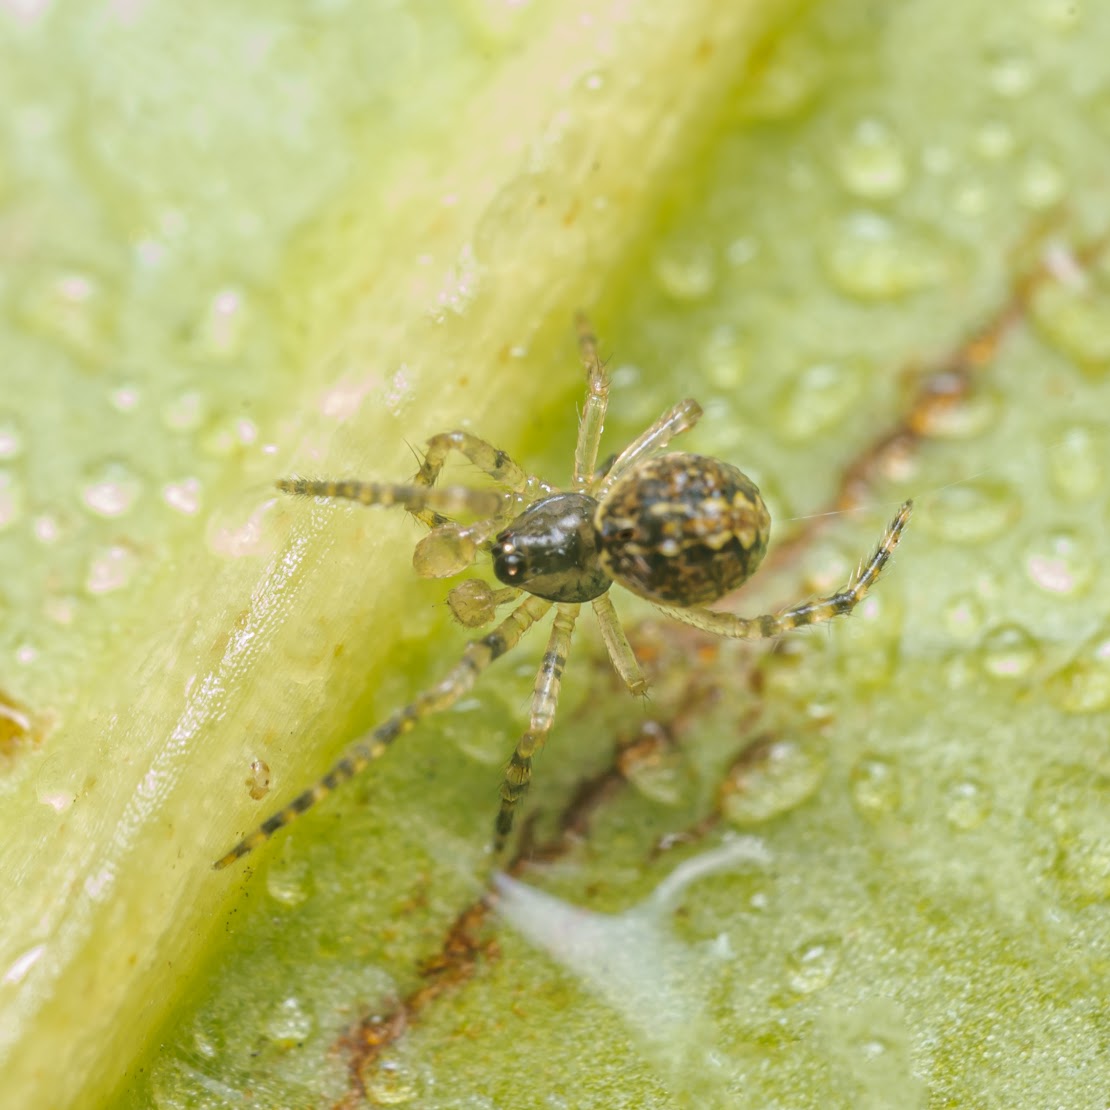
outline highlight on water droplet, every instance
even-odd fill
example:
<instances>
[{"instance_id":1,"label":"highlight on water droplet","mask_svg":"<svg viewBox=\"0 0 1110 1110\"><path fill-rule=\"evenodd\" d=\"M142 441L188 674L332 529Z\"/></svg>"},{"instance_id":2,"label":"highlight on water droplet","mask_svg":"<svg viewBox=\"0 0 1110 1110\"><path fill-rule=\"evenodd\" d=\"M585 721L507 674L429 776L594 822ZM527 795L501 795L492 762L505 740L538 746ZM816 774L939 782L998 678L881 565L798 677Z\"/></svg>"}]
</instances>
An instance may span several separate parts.
<instances>
[{"instance_id":1,"label":"highlight on water droplet","mask_svg":"<svg viewBox=\"0 0 1110 1110\"><path fill-rule=\"evenodd\" d=\"M901 775L896 765L884 757L869 755L859 759L852 769L850 778L852 798L858 812L864 817L873 821L893 814L900 808L902 799Z\"/></svg>"},{"instance_id":2,"label":"highlight on water droplet","mask_svg":"<svg viewBox=\"0 0 1110 1110\"><path fill-rule=\"evenodd\" d=\"M1094 498L1102 489L1105 482L1105 459L1110 456L1105 441L1105 432L1083 423L1062 427L1050 439L1051 445L1047 452L1048 472L1055 493L1070 501L1077 502Z\"/></svg>"},{"instance_id":3,"label":"highlight on water droplet","mask_svg":"<svg viewBox=\"0 0 1110 1110\"><path fill-rule=\"evenodd\" d=\"M827 360L813 363L803 368L781 393L774 404L773 418L776 428L788 442L803 442L841 423L861 393L866 376L863 367L856 362Z\"/></svg>"},{"instance_id":4,"label":"highlight on water droplet","mask_svg":"<svg viewBox=\"0 0 1110 1110\"><path fill-rule=\"evenodd\" d=\"M1110 776L1090 766L1073 763L1051 765L1034 781L1026 807L1026 815L1042 835L1031 840L1047 876L1054 880L1063 896L1079 907L1110 901Z\"/></svg>"},{"instance_id":5,"label":"highlight on water droplet","mask_svg":"<svg viewBox=\"0 0 1110 1110\"><path fill-rule=\"evenodd\" d=\"M1083 281L1052 280L1038 283L1030 300L1030 316L1036 329L1043 339L1092 377L1103 377L1110 368L1110 297L1097 280Z\"/></svg>"},{"instance_id":6,"label":"highlight on water droplet","mask_svg":"<svg viewBox=\"0 0 1110 1110\"><path fill-rule=\"evenodd\" d=\"M982 780L964 775L948 783L943 787L942 796L946 821L956 830L965 832L973 830L983 824L989 816L993 807L993 797L990 789Z\"/></svg>"},{"instance_id":7,"label":"highlight on water droplet","mask_svg":"<svg viewBox=\"0 0 1110 1110\"><path fill-rule=\"evenodd\" d=\"M268 1037L282 1047L291 1048L302 1044L315 1029L315 1020L301 1001L294 996L288 996L275 1006L265 1024L265 1030Z\"/></svg>"},{"instance_id":8,"label":"highlight on water droplet","mask_svg":"<svg viewBox=\"0 0 1110 1110\"><path fill-rule=\"evenodd\" d=\"M983 671L993 677L1003 679L1019 679L1025 677L1041 659L1039 643L1025 628L1016 623L1004 623L990 628L981 639L978 650L978 655Z\"/></svg>"},{"instance_id":9,"label":"highlight on water droplet","mask_svg":"<svg viewBox=\"0 0 1110 1110\"><path fill-rule=\"evenodd\" d=\"M849 135L837 149L837 170L841 183L849 193L864 200L880 200L895 197L905 189L908 178L907 160L900 140L885 121L875 117L867 117L857 122Z\"/></svg>"},{"instance_id":10,"label":"highlight on water droplet","mask_svg":"<svg viewBox=\"0 0 1110 1110\"><path fill-rule=\"evenodd\" d=\"M1110 708L1110 627L1104 626L1086 641L1075 655L1062 667L1049 677L1045 687L1052 702L1066 712L1077 714L1100 713Z\"/></svg>"},{"instance_id":11,"label":"highlight on water droplet","mask_svg":"<svg viewBox=\"0 0 1110 1110\"><path fill-rule=\"evenodd\" d=\"M674 300L682 302L700 301L707 297L716 285L717 277L717 260L715 250L708 244L675 238L660 245L653 259L653 271L660 288Z\"/></svg>"},{"instance_id":12,"label":"highlight on water droplet","mask_svg":"<svg viewBox=\"0 0 1110 1110\"><path fill-rule=\"evenodd\" d=\"M139 562L137 554L130 548L122 544L113 544L99 547L93 551L86 574L85 587L87 592L94 596L116 591L126 587L131 581L138 568Z\"/></svg>"},{"instance_id":13,"label":"highlight on water droplet","mask_svg":"<svg viewBox=\"0 0 1110 1110\"><path fill-rule=\"evenodd\" d=\"M808 938L786 954L786 984L790 990L800 994L811 994L829 985L839 968L842 956L843 940L839 935L830 933Z\"/></svg>"},{"instance_id":14,"label":"highlight on water droplet","mask_svg":"<svg viewBox=\"0 0 1110 1110\"><path fill-rule=\"evenodd\" d=\"M828 744L824 736L816 731L785 737L764 737L749 745L733 763L718 789L718 805L723 818L730 823L743 827L765 822L797 807L814 795L823 780L828 761Z\"/></svg>"},{"instance_id":15,"label":"highlight on water droplet","mask_svg":"<svg viewBox=\"0 0 1110 1110\"><path fill-rule=\"evenodd\" d=\"M1026 550L1024 561L1027 575L1034 584L1047 593L1068 596L1084 592L1094 578L1096 563L1090 541L1082 534L1065 529L1035 539Z\"/></svg>"},{"instance_id":16,"label":"highlight on water droplet","mask_svg":"<svg viewBox=\"0 0 1110 1110\"><path fill-rule=\"evenodd\" d=\"M827 277L840 292L862 301L883 301L895 299L936 286L945 280L949 267L946 252L936 243L873 212L856 213L839 223L824 238L821 256Z\"/></svg>"},{"instance_id":17,"label":"highlight on water droplet","mask_svg":"<svg viewBox=\"0 0 1110 1110\"><path fill-rule=\"evenodd\" d=\"M142 491L142 482L126 463L117 459L108 459L97 462L86 468L80 490L80 500L87 510L100 517L115 518L127 514L133 507Z\"/></svg>"},{"instance_id":18,"label":"highlight on water droplet","mask_svg":"<svg viewBox=\"0 0 1110 1110\"><path fill-rule=\"evenodd\" d=\"M940 539L957 544L978 544L996 538L1015 523L1022 511L1022 503L1012 485L1003 479L985 477L961 482L938 491L931 497L927 512L920 513L915 519L916 526Z\"/></svg>"}]
</instances>

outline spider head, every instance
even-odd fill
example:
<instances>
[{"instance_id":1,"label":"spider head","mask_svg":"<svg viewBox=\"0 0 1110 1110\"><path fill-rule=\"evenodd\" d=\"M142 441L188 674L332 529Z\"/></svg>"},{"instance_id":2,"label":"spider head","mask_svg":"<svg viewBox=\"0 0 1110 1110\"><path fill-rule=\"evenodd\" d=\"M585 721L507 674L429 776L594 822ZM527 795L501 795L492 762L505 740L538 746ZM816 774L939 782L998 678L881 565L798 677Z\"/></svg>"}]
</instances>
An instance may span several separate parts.
<instances>
[{"instance_id":1,"label":"spider head","mask_svg":"<svg viewBox=\"0 0 1110 1110\"><path fill-rule=\"evenodd\" d=\"M600 565L612 579L646 600L679 607L707 604L726 595L752 576L766 552L771 517L757 488L739 469L715 459L684 453L672 453L641 461L622 473L598 505L594 521L598 537Z\"/></svg>"},{"instance_id":2,"label":"spider head","mask_svg":"<svg viewBox=\"0 0 1110 1110\"><path fill-rule=\"evenodd\" d=\"M597 541L593 523L597 502L589 496L578 493L560 493L531 504L495 538L492 550L494 573L500 581L545 599L558 602L581 603L599 596L609 588L612 582L599 563Z\"/></svg>"}]
</instances>

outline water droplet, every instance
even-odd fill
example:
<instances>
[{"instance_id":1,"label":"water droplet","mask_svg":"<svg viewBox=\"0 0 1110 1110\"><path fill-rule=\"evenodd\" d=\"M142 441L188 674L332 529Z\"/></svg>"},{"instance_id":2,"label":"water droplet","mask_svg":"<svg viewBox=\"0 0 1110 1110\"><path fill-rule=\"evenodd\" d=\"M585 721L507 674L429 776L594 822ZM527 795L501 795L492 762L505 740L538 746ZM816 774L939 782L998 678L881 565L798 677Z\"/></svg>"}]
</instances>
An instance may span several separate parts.
<instances>
[{"instance_id":1,"label":"water droplet","mask_svg":"<svg viewBox=\"0 0 1110 1110\"><path fill-rule=\"evenodd\" d=\"M621 771L626 780L641 796L663 805L676 805L682 798L686 789L690 784L690 768L679 751L665 746L645 746L639 748L633 753L624 753L621 758Z\"/></svg>"},{"instance_id":2,"label":"water droplet","mask_svg":"<svg viewBox=\"0 0 1110 1110\"><path fill-rule=\"evenodd\" d=\"M302 1044L313 1031L315 1023L311 1015L296 997L291 996L284 999L274 1008L265 1024L267 1035L281 1047L291 1048Z\"/></svg>"},{"instance_id":3,"label":"water droplet","mask_svg":"<svg viewBox=\"0 0 1110 1110\"><path fill-rule=\"evenodd\" d=\"M161 414L164 423L169 430L181 432L192 431L200 427L208 412L201 393L193 390L187 390L170 400L163 406Z\"/></svg>"},{"instance_id":4,"label":"water droplet","mask_svg":"<svg viewBox=\"0 0 1110 1110\"><path fill-rule=\"evenodd\" d=\"M1085 765L1052 765L1037 779L1030 793L1026 814L1044 835L1038 851L1046 873L1054 879L1065 896L1081 906L1110 901L1110 777Z\"/></svg>"},{"instance_id":5,"label":"water droplet","mask_svg":"<svg viewBox=\"0 0 1110 1110\"><path fill-rule=\"evenodd\" d=\"M902 794L901 779L897 767L887 759L875 756L867 756L859 760L851 770L851 786L853 801L859 813L867 819L873 821L894 813L901 807Z\"/></svg>"},{"instance_id":6,"label":"water droplet","mask_svg":"<svg viewBox=\"0 0 1110 1110\"><path fill-rule=\"evenodd\" d=\"M1018 196L1025 206L1034 211L1044 211L1057 205L1065 194L1065 178L1062 170L1059 166L1045 158L1031 158L1022 168L1018 181Z\"/></svg>"},{"instance_id":7,"label":"water droplet","mask_svg":"<svg viewBox=\"0 0 1110 1110\"><path fill-rule=\"evenodd\" d=\"M1046 592L1059 595L1073 595L1085 591L1092 581L1095 570L1095 561L1089 540L1082 535L1063 530L1038 539L1027 548L1025 559L1026 572L1033 583Z\"/></svg>"},{"instance_id":8,"label":"water droplet","mask_svg":"<svg viewBox=\"0 0 1110 1110\"><path fill-rule=\"evenodd\" d=\"M986 59L986 72L990 86L997 95L1010 99L1020 97L1032 87L1035 75L1035 71L1031 59L1027 56L1015 50L1006 48L996 48L988 52Z\"/></svg>"},{"instance_id":9,"label":"water droplet","mask_svg":"<svg viewBox=\"0 0 1110 1110\"><path fill-rule=\"evenodd\" d=\"M132 509L142 490L142 483L136 474L122 461L111 459L95 464L86 469L80 492L81 500L87 509L96 515L112 518L124 515Z\"/></svg>"},{"instance_id":10,"label":"water droplet","mask_svg":"<svg viewBox=\"0 0 1110 1110\"><path fill-rule=\"evenodd\" d=\"M22 454L24 447L24 435L21 421L14 413L6 412L0 412L0 462L18 458Z\"/></svg>"},{"instance_id":11,"label":"water droplet","mask_svg":"<svg viewBox=\"0 0 1110 1110\"><path fill-rule=\"evenodd\" d=\"M974 148L981 157L990 161L1002 161L1012 154L1016 146L1016 139L1009 124L1000 120L991 120L984 123L975 134Z\"/></svg>"},{"instance_id":12,"label":"water droplet","mask_svg":"<svg viewBox=\"0 0 1110 1110\"><path fill-rule=\"evenodd\" d=\"M708 296L716 284L717 268L715 251L710 245L682 239L675 239L662 245L656 253L653 262L654 273L660 286L666 294L676 301L687 302L699 301Z\"/></svg>"},{"instance_id":13,"label":"water droplet","mask_svg":"<svg viewBox=\"0 0 1110 1110\"><path fill-rule=\"evenodd\" d=\"M466 755L485 766L496 766L504 762L506 752L511 751L515 740L507 727L496 725L497 715L492 713L489 706L482 698L470 697L462 700L440 718L439 725L445 738Z\"/></svg>"},{"instance_id":14,"label":"water droplet","mask_svg":"<svg viewBox=\"0 0 1110 1110\"><path fill-rule=\"evenodd\" d=\"M1078 714L1098 713L1110 708L1110 628L1104 627L1086 642L1072 659L1050 677L1046 685L1047 691L1053 703L1066 712Z\"/></svg>"},{"instance_id":15,"label":"water droplet","mask_svg":"<svg viewBox=\"0 0 1110 1110\"><path fill-rule=\"evenodd\" d=\"M986 182L976 177L965 177L956 181L952 194L951 207L959 215L969 220L981 218L993 205L995 194Z\"/></svg>"},{"instance_id":16,"label":"water droplet","mask_svg":"<svg viewBox=\"0 0 1110 1110\"><path fill-rule=\"evenodd\" d=\"M71 595L57 594L48 594L44 600L43 607L46 617L55 623L64 626L70 626L74 621L77 609L77 599Z\"/></svg>"},{"instance_id":17,"label":"water droplet","mask_svg":"<svg viewBox=\"0 0 1110 1110\"><path fill-rule=\"evenodd\" d=\"M1055 491L1061 496L1073 501L1087 500L1095 496L1103 487L1105 471L1103 463L1104 451L1100 435L1085 425L1073 425L1061 430L1048 453L1049 475Z\"/></svg>"},{"instance_id":18,"label":"water droplet","mask_svg":"<svg viewBox=\"0 0 1110 1110\"><path fill-rule=\"evenodd\" d=\"M723 818L734 825L745 826L762 823L798 807L815 793L824 777L827 764L827 742L822 734L813 732L792 737L760 740L747 747L730 768L719 789L718 802Z\"/></svg>"},{"instance_id":19,"label":"water droplet","mask_svg":"<svg viewBox=\"0 0 1110 1110\"><path fill-rule=\"evenodd\" d=\"M860 121L837 151L837 167L841 182L850 193L862 199L876 200L894 197L904 190L908 176L906 159L900 142L885 122L873 117Z\"/></svg>"},{"instance_id":20,"label":"water droplet","mask_svg":"<svg viewBox=\"0 0 1110 1110\"><path fill-rule=\"evenodd\" d=\"M104 546L95 549L89 562L85 585L86 591L93 595L99 595L124 588L129 584L138 567L139 561L134 551L125 546L117 544Z\"/></svg>"},{"instance_id":21,"label":"water droplet","mask_svg":"<svg viewBox=\"0 0 1110 1110\"><path fill-rule=\"evenodd\" d=\"M569 99L575 111L580 112L588 118L594 116L605 108L609 103L605 95L610 83L610 75L605 69L586 71L575 81L570 91ZM511 5L496 5L500 8L507 8Z\"/></svg>"},{"instance_id":22,"label":"water droplet","mask_svg":"<svg viewBox=\"0 0 1110 1110\"><path fill-rule=\"evenodd\" d=\"M978 544L998 537L1018 519L1021 511L1021 503L1010 484L1000 479L981 478L969 480L937 492L927 512L919 514L920 527L936 537L956 544Z\"/></svg>"},{"instance_id":23,"label":"water droplet","mask_svg":"<svg viewBox=\"0 0 1110 1110\"><path fill-rule=\"evenodd\" d=\"M119 413L129 413L135 411L140 402L140 390L133 384L129 383L118 386L110 391L109 398L111 404Z\"/></svg>"},{"instance_id":24,"label":"water droplet","mask_svg":"<svg viewBox=\"0 0 1110 1110\"><path fill-rule=\"evenodd\" d=\"M57 517L48 514L44 514L33 519L32 525L34 537L42 544L52 544L58 542L62 536L63 528Z\"/></svg>"},{"instance_id":25,"label":"water droplet","mask_svg":"<svg viewBox=\"0 0 1110 1110\"><path fill-rule=\"evenodd\" d=\"M842 939L833 933L807 939L786 955L786 984L792 990L801 994L811 994L828 986L839 967L842 955Z\"/></svg>"},{"instance_id":26,"label":"water droplet","mask_svg":"<svg viewBox=\"0 0 1110 1110\"><path fill-rule=\"evenodd\" d=\"M836 427L842 420L860 394L864 377L862 369L857 363L820 362L806 367L788 384L774 404L773 416L776 428L784 438L791 442L802 442L825 430Z\"/></svg>"},{"instance_id":27,"label":"water droplet","mask_svg":"<svg viewBox=\"0 0 1110 1110\"><path fill-rule=\"evenodd\" d=\"M272 863L266 874L266 890L270 897L282 905L291 908L304 903L310 896L312 889L312 880L308 862L302 859L291 859L279 858Z\"/></svg>"},{"instance_id":28,"label":"water droplet","mask_svg":"<svg viewBox=\"0 0 1110 1110\"><path fill-rule=\"evenodd\" d=\"M200 509L200 481L194 477L188 477L179 482L166 484L163 488L163 499L168 506L184 514L193 515Z\"/></svg>"},{"instance_id":29,"label":"water droplet","mask_svg":"<svg viewBox=\"0 0 1110 1110\"><path fill-rule=\"evenodd\" d=\"M824 242L821 258L827 275L836 288L847 295L863 301L882 301L894 299L938 285L945 280L948 267L944 255L935 245L871 212L854 216L842 222Z\"/></svg>"},{"instance_id":30,"label":"water droplet","mask_svg":"<svg viewBox=\"0 0 1110 1110\"><path fill-rule=\"evenodd\" d=\"M954 639L968 641L978 635L983 626L985 615L979 599L972 595L961 595L950 600L945 606L942 614L945 628Z\"/></svg>"},{"instance_id":31,"label":"water droplet","mask_svg":"<svg viewBox=\"0 0 1110 1110\"><path fill-rule=\"evenodd\" d=\"M223 501L217 511L210 514L207 521L206 539L211 552L225 557L262 556L272 554L277 546L277 539L271 522L275 502L272 498L259 505L256 494L246 491L239 499Z\"/></svg>"},{"instance_id":32,"label":"water droplet","mask_svg":"<svg viewBox=\"0 0 1110 1110\"><path fill-rule=\"evenodd\" d=\"M944 786L943 793L946 819L952 827L960 831L970 831L981 825L991 813L993 802L991 791L982 781L968 777L962 777Z\"/></svg>"},{"instance_id":33,"label":"water droplet","mask_svg":"<svg viewBox=\"0 0 1110 1110\"><path fill-rule=\"evenodd\" d=\"M743 381L748 371L748 351L732 325L722 324L712 329L701 345L699 351L699 363L708 381L719 389L733 392Z\"/></svg>"},{"instance_id":34,"label":"water droplet","mask_svg":"<svg viewBox=\"0 0 1110 1110\"><path fill-rule=\"evenodd\" d=\"M242 290L234 288L226 288L216 293L198 324L193 339L193 347L200 357L210 361L225 362L235 359L241 354L248 323L247 301Z\"/></svg>"},{"instance_id":35,"label":"water droplet","mask_svg":"<svg viewBox=\"0 0 1110 1110\"><path fill-rule=\"evenodd\" d=\"M21 484L16 481L15 477L10 471L0 470L0 530L10 527L21 517L23 509L23 489Z\"/></svg>"},{"instance_id":36,"label":"water droplet","mask_svg":"<svg viewBox=\"0 0 1110 1110\"><path fill-rule=\"evenodd\" d=\"M210 1059L214 1059L219 1055L222 1045L222 1039L218 1032L207 1027L198 1020L194 1023L192 1030L192 1042L194 1050L201 1056Z\"/></svg>"},{"instance_id":37,"label":"water droplet","mask_svg":"<svg viewBox=\"0 0 1110 1110\"><path fill-rule=\"evenodd\" d=\"M939 391L934 393L931 403L923 414L915 420L915 428L919 433L934 438L961 439L980 435L990 428L1003 408L1002 399L995 391L985 388L976 391L969 396L955 397Z\"/></svg>"},{"instance_id":38,"label":"water droplet","mask_svg":"<svg viewBox=\"0 0 1110 1110\"><path fill-rule=\"evenodd\" d=\"M377 1062L372 1074L363 1076L367 1098L371 1104L381 1106L392 1106L403 1105L413 1100L419 1093L414 1075L408 1067L396 1059L384 1054Z\"/></svg>"},{"instance_id":39,"label":"water droplet","mask_svg":"<svg viewBox=\"0 0 1110 1110\"><path fill-rule=\"evenodd\" d=\"M62 754L48 751L36 768L35 781L36 795L40 803L49 807L56 813L64 813L77 802L78 796L82 794L81 773Z\"/></svg>"},{"instance_id":40,"label":"water droplet","mask_svg":"<svg viewBox=\"0 0 1110 1110\"><path fill-rule=\"evenodd\" d=\"M77 358L92 362L102 362L110 358L113 350L114 324L105 291L92 275L71 272L53 275L28 285L19 308L19 318L29 329L52 340Z\"/></svg>"},{"instance_id":41,"label":"water droplet","mask_svg":"<svg viewBox=\"0 0 1110 1110\"><path fill-rule=\"evenodd\" d=\"M991 676L1004 679L1018 679L1024 677L1040 659L1039 645L1026 629L1014 622L991 627L983 637L979 647L982 669Z\"/></svg>"},{"instance_id":42,"label":"water droplet","mask_svg":"<svg viewBox=\"0 0 1110 1110\"><path fill-rule=\"evenodd\" d=\"M1045 281L1037 286L1030 303L1031 316L1037 330L1046 341L1090 375L1103 375L1110 366L1110 307L1102 290L1090 285Z\"/></svg>"}]
</instances>

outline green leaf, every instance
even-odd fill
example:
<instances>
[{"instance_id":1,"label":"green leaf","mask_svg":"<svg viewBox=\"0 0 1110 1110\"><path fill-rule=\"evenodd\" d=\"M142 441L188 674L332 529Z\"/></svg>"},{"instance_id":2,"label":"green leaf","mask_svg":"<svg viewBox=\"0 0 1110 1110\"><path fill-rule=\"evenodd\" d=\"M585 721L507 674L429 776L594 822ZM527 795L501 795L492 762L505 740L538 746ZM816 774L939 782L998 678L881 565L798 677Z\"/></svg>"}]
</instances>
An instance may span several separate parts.
<instances>
[{"instance_id":1,"label":"green leaf","mask_svg":"<svg viewBox=\"0 0 1110 1110\"><path fill-rule=\"evenodd\" d=\"M188 8L11 5L0 17L0 258L0 756L5 760L0 938L0 1085L13 1105L822 1106L1103 1105L1110 847L1110 594L1097 570L1108 541L1105 52L1110 14L1055 0L1025 5L728 3L502 6L471 0L458 6ZM292 473L402 480L415 469L409 444L462 424L557 483L569 474L581 385L570 319L582 307L595 318L614 383L603 457L687 394L707 411L683 446L741 465L765 491L781 543L733 607L751 614L840 586L905 496L918 505L896 561L852 618L769 647L711 642L616 597L654 686L645 706L618 689L587 613L580 623L555 730L529 798L531 850L501 876L486 849L501 765L516 741L545 633L537 631L454 710L422 725L364 775L235 868L213 873L210 862L327 767L346 743L445 672L466 642L441 605L446 588L411 574L414 528L402 515L276 498L273 479ZM814 524L839 498L861 507Z\"/></svg>"}]
</instances>

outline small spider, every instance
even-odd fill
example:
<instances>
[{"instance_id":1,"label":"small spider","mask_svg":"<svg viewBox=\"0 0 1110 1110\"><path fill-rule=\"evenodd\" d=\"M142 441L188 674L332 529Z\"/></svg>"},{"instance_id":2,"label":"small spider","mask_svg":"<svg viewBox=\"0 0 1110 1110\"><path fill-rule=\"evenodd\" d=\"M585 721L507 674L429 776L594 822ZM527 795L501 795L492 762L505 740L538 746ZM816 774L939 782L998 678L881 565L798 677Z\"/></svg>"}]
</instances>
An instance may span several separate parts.
<instances>
[{"instance_id":1,"label":"small spider","mask_svg":"<svg viewBox=\"0 0 1110 1110\"><path fill-rule=\"evenodd\" d=\"M385 753L391 744L426 716L448 709L473 687L482 670L514 648L528 628L555 606L554 624L535 681L528 724L504 772L494 843L499 848L511 830L515 809L530 784L533 757L551 732L574 626L583 603L591 602L611 661L631 694L643 694L647 684L608 595L615 582L682 622L722 636L752 640L772 637L851 612L875 583L900 540L913 503L905 502L886 530L875 553L842 591L792 606L777 614L745 618L704 608L742 585L756 570L766 550L771 517L757 488L741 471L723 461L686 453L662 453L672 439L693 427L703 412L695 400L682 400L599 470L597 456L610 386L588 323L578 318L579 345L587 380L586 402L580 418L571 489L561 489L523 471L507 454L465 431L452 431L431 438L420 470L409 485L293 478L277 481L278 489L299 496L354 500L365 505L402 506L431 529L414 550L414 568L424 577L449 577L469 567L480 551L490 551L499 590L480 579L469 579L451 591L447 602L464 625L478 628L492 620L498 607L523 598L492 632L468 643L459 661L443 677L354 744L318 782L264 822L213 865L220 870L254 849ZM448 455L454 449L494 480L495 489L434 486ZM455 516L477 517L475 523L459 524Z\"/></svg>"}]
</instances>

